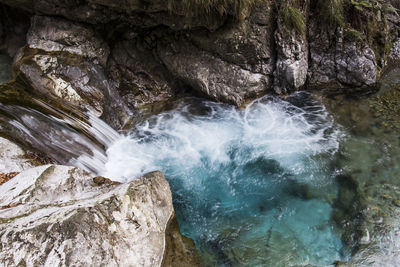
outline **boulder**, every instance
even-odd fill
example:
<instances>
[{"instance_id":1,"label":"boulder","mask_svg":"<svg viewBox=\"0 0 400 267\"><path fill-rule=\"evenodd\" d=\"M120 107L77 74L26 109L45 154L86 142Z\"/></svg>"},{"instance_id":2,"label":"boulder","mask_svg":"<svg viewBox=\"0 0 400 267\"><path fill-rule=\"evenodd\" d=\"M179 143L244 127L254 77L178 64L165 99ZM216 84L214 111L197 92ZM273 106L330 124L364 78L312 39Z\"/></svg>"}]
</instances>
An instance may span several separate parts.
<instances>
[{"instance_id":1,"label":"boulder","mask_svg":"<svg viewBox=\"0 0 400 267\"><path fill-rule=\"evenodd\" d=\"M159 45L157 50L159 56L167 68L175 77L191 87L199 93L217 101L227 102L239 106L247 99L266 93L270 85L270 80L268 76L258 73L254 73L217 57L212 54L200 49L195 46L183 36L177 40L169 39Z\"/></svg>"},{"instance_id":2,"label":"boulder","mask_svg":"<svg viewBox=\"0 0 400 267\"><path fill-rule=\"evenodd\" d=\"M231 21L225 24L214 32L210 32L206 30L200 30L189 34L189 38L194 45L202 50L215 55L219 58L227 62L237 65L246 70L255 73L272 76L275 68L275 62L276 58L274 46L274 34L275 26L273 8L267 1L260 1L255 3L252 14L241 22Z\"/></svg>"},{"instance_id":3,"label":"boulder","mask_svg":"<svg viewBox=\"0 0 400 267\"><path fill-rule=\"evenodd\" d=\"M33 94L41 98L53 100L67 109L91 114L103 118L115 128L121 128L130 116L130 112L119 96L115 89L115 84L108 77L105 69L109 54L109 48L105 41L89 26L59 18L40 16L34 16L27 37L27 46L18 53L14 61L14 76L33 89Z\"/></svg>"},{"instance_id":4,"label":"boulder","mask_svg":"<svg viewBox=\"0 0 400 267\"><path fill-rule=\"evenodd\" d=\"M22 265L27 266L168 266L199 266L199 262L192 242L179 234L179 230L176 226L171 194L168 183L160 172L154 172L124 184L117 183L101 177L93 177L88 173L74 167L46 165L24 171L8 182L0 186L0 248L0 260L4 266Z\"/></svg>"}]
</instances>

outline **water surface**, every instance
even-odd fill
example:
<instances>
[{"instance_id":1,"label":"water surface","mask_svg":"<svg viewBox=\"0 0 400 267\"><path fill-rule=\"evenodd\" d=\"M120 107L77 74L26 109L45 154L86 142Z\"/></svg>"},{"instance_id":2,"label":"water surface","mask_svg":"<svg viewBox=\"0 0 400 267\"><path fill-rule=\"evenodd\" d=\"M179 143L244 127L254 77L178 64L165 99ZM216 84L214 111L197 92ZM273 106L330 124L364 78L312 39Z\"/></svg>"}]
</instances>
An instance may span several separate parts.
<instances>
[{"instance_id":1,"label":"water surface","mask_svg":"<svg viewBox=\"0 0 400 267\"><path fill-rule=\"evenodd\" d=\"M103 175L122 181L127 181L153 170L162 170L169 182L173 193L174 205L182 233L194 239L206 266L294 266L311 264L319 266L332 265L334 261L346 258L340 238L341 231L331 220L332 206L337 196L337 186L335 182L336 169L330 164L339 147L340 131L334 127L333 121L323 106L305 93L298 93L285 101L272 97L265 97L255 101L242 111L227 105L196 99L183 99L176 109L154 116L134 128L128 137L119 140L107 150L108 161Z\"/></svg>"}]
</instances>

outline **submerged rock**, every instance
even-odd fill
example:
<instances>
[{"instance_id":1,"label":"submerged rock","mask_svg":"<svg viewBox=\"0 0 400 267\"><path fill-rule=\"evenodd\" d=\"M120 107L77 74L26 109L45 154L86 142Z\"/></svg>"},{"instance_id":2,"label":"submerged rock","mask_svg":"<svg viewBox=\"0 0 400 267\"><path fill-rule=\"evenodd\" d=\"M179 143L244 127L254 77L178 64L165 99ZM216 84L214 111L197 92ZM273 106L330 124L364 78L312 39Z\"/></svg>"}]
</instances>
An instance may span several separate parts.
<instances>
[{"instance_id":1,"label":"submerged rock","mask_svg":"<svg viewBox=\"0 0 400 267\"><path fill-rule=\"evenodd\" d=\"M398 70L393 69L392 73L386 73L382 79L384 83L376 94L366 97L357 97L353 95L337 95L331 98L326 98L327 107L338 122L349 131L349 135L341 144L340 156L337 163L346 174L338 177L340 184L338 198L336 204L340 211L333 214L335 220L345 226L343 240L352 252L352 256L346 266L399 266L400 262L400 229L399 225L400 211L399 207L400 191L399 175L400 171L398 163L400 159L399 132L400 118L398 110L400 97Z\"/></svg>"},{"instance_id":2,"label":"submerged rock","mask_svg":"<svg viewBox=\"0 0 400 267\"><path fill-rule=\"evenodd\" d=\"M175 219L171 194L168 183L160 172L149 173L143 177L124 184L108 183L95 183L90 174L74 167L46 165L24 171L8 182L0 186L0 204L3 208L0 212L0 244L1 248L0 259L5 266L14 266L20 264L27 266L51 266L62 265L75 266L91 265L122 266L200 266L192 241L181 236Z\"/></svg>"}]
</instances>

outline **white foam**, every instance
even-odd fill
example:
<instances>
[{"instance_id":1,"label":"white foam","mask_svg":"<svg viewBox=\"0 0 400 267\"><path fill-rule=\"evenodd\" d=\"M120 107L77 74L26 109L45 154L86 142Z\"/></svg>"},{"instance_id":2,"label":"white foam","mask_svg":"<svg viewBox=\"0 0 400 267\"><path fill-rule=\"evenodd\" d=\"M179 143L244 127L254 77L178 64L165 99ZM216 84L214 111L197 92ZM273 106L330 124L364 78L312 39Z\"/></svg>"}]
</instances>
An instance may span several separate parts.
<instances>
[{"instance_id":1,"label":"white foam","mask_svg":"<svg viewBox=\"0 0 400 267\"><path fill-rule=\"evenodd\" d=\"M176 109L153 117L136 127L130 136L117 140L107 151L107 161L102 175L121 181L133 179L147 172L155 170L162 170L172 165L180 169L189 169L202 164L202 159L206 159L211 163L209 167L219 164L223 164L233 160L238 162L251 159L242 159L238 156L232 160L230 153L233 147L244 147L251 150L252 158L262 157L277 159L283 166L295 171L298 166L299 156L311 156L321 152L334 151L338 148L338 141L334 131L328 135L326 131L334 126L323 106L314 105L312 110L299 108L287 102L271 97L265 97L253 102L244 110L238 110L226 105L209 102L203 102L203 109L207 109L206 114L201 115L191 114L190 110L195 109L199 104L182 105ZM308 117L313 116L312 121Z\"/></svg>"}]
</instances>

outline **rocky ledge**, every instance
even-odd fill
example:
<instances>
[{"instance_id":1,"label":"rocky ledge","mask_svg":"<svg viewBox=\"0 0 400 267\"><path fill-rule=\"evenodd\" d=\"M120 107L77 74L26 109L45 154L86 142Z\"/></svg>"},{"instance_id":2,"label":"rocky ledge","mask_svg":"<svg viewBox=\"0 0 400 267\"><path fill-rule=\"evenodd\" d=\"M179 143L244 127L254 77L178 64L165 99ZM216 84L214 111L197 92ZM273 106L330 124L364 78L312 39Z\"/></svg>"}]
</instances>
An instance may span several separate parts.
<instances>
[{"instance_id":1,"label":"rocky ledge","mask_svg":"<svg viewBox=\"0 0 400 267\"><path fill-rule=\"evenodd\" d=\"M9 142L2 142L2 147L7 146L6 152L16 159L13 166L19 170L26 169L9 181L0 186L0 262L6 266L162 266L199 266L200 262L192 240L184 237L180 234L173 207L171 192L167 181L160 172L153 172L131 182L122 184L114 182L103 177L93 177L88 173L77 168L57 165L46 165L30 168L20 157L20 149L12 155L10 151L18 147Z\"/></svg>"}]
</instances>

